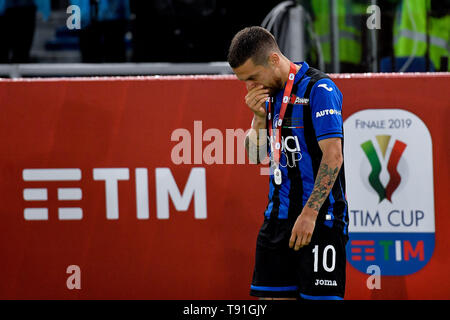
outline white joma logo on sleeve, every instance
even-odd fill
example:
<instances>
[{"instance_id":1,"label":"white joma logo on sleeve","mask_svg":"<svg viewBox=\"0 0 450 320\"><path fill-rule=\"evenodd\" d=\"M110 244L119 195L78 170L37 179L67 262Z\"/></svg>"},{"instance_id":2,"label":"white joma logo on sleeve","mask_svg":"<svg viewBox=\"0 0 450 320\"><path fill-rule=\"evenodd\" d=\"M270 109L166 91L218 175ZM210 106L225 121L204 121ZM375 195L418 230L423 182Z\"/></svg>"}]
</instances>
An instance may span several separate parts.
<instances>
[{"instance_id":1,"label":"white joma logo on sleeve","mask_svg":"<svg viewBox=\"0 0 450 320\"><path fill-rule=\"evenodd\" d=\"M321 84L317 86L320 87L321 87L325 89L330 92L333 91L333 88L328 87L327 84Z\"/></svg>"}]
</instances>

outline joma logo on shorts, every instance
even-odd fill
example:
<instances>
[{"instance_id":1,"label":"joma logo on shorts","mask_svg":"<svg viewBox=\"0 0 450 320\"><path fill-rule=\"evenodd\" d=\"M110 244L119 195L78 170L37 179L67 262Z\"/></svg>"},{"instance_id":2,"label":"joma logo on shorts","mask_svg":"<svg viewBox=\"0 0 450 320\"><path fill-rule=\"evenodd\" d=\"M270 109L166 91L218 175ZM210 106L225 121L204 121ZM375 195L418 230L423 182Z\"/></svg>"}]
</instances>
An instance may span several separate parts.
<instances>
[{"instance_id":1,"label":"joma logo on shorts","mask_svg":"<svg viewBox=\"0 0 450 320\"><path fill-rule=\"evenodd\" d=\"M316 279L315 286L337 286L337 284L336 280L328 280L320 279Z\"/></svg>"}]
</instances>

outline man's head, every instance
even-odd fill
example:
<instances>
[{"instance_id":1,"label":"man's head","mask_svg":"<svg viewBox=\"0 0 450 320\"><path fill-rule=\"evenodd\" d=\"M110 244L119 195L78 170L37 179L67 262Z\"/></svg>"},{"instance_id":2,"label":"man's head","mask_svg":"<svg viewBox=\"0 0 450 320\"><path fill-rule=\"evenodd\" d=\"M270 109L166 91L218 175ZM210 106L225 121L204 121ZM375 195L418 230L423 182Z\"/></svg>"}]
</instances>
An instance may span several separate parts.
<instances>
[{"instance_id":1,"label":"man's head","mask_svg":"<svg viewBox=\"0 0 450 320\"><path fill-rule=\"evenodd\" d=\"M249 90L257 85L262 85L266 88L270 89L271 93L274 93L283 86L282 77L282 65L287 60L282 54L272 34L264 28L255 26L246 28L238 32L234 37L231 43L228 54L228 61L234 72L239 79L246 82L246 85Z\"/></svg>"}]
</instances>

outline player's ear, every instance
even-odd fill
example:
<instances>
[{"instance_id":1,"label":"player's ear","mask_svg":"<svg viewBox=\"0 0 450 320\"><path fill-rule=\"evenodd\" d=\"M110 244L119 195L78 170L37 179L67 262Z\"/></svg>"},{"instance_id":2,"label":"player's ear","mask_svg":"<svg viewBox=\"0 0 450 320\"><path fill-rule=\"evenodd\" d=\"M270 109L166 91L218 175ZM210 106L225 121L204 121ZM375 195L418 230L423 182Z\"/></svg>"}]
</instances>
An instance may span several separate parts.
<instances>
[{"instance_id":1,"label":"player's ear","mask_svg":"<svg viewBox=\"0 0 450 320\"><path fill-rule=\"evenodd\" d=\"M280 60L281 60L279 55L275 52L271 52L268 58L268 63L272 68L276 67L275 68L279 66Z\"/></svg>"}]
</instances>

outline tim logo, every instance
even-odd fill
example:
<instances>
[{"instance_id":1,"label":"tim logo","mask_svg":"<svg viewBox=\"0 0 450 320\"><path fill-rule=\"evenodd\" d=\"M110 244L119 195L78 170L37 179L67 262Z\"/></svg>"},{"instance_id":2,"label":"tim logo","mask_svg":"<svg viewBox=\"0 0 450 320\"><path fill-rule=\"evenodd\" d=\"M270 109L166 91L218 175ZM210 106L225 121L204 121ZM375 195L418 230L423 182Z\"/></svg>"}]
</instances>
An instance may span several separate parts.
<instances>
[{"instance_id":1,"label":"tim logo","mask_svg":"<svg viewBox=\"0 0 450 320\"><path fill-rule=\"evenodd\" d=\"M72 169L27 169L23 170L23 180L32 182L41 181L39 182L56 181L81 181L81 170L77 168ZM68 207L64 205L64 201L82 200L82 191L80 187L70 188L59 187L57 190L57 198L61 205L58 209L58 220L81 220L83 216L83 210L79 207ZM25 201L35 201L44 202L48 201L48 189L40 187L38 188L27 188L23 189L23 197ZM24 208L24 216L25 220L48 220L48 207L38 207Z\"/></svg>"},{"instance_id":2,"label":"tim logo","mask_svg":"<svg viewBox=\"0 0 450 320\"><path fill-rule=\"evenodd\" d=\"M385 261L390 261L390 260L398 262L403 261L407 261L415 259L420 262L425 260L424 240L411 239L405 240L393 239L395 240L387 239L380 239L378 240L353 240L350 242L351 250L351 261L373 261L377 260L377 253L378 255L378 260Z\"/></svg>"},{"instance_id":3,"label":"tim logo","mask_svg":"<svg viewBox=\"0 0 450 320\"><path fill-rule=\"evenodd\" d=\"M104 184L104 199L99 195L88 194L87 198L96 199L105 204L106 220L119 220L119 186L131 178L134 182L136 209L136 219L141 220L146 220L150 218L149 180L147 168L135 168L133 178L129 168L93 168L91 177L85 172L82 182L82 171L78 168L40 168L38 169L23 169L22 176L27 185L23 190L23 198L25 202L24 219L28 221L43 221L52 220L48 213L56 206L58 214L58 220L82 220L85 213L83 209L81 200L86 197L82 191L81 185L98 184ZM194 202L194 219L207 219L206 188L206 174L204 168L192 168L184 187L181 191L169 168L154 168L154 181L156 188L156 219L169 219L170 205L170 200L177 211L188 211L191 202ZM125 188L124 184L120 189Z\"/></svg>"},{"instance_id":4,"label":"tim logo","mask_svg":"<svg viewBox=\"0 0 450 320\"><path fill-rule=\"evenodd\" d=\"M356 268L361 271L373 264L380 266L382 275L406 275L414 273L423 268L431 258L434 246L434 234L428 233L369 233L361 234L357 233L350 235L350 240L348 244L348 258L350 263Z\"/></svg>"},{"instance_id":5,"label":"tim logo","mask_svg":"<svg viewBox=\"0 0 450 320\"><path fill-rule=\"evenodd\" d=\"M392 195L401 183L401 177L397 169L398 164L408 144L398 140L395 141L389 157L387 160L387 168L390 179L385 187L380 180L380 175L382 170L382 166L372 140L366 140L361 146L371 166L371 171L369 175L368 180L371 186L377 193L379 197L379 203L386 199L392 203ZM385 159L388 145L391 139L391 135L377 135L376 139L382 155Z\"/></svg>"}]
</instances>

